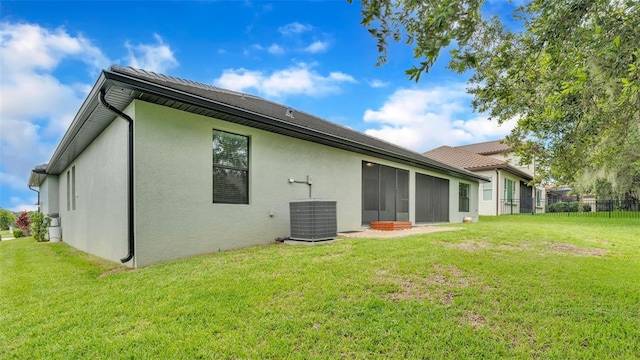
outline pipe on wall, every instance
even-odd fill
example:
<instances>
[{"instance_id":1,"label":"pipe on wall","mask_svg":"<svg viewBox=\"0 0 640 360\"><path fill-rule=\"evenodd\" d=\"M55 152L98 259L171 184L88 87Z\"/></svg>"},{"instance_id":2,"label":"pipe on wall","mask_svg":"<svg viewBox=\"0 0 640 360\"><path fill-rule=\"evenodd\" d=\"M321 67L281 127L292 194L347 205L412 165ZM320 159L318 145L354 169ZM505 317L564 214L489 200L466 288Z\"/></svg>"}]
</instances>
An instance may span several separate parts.
<instances>
[{"instance_id":1,"label":"pipe on wall","mask_svg":"<svg viewBox=\"0 0 640 360\"><path fill-rule=\"evenodd\" d=\"M28 188L33 191L37 193L37 201L38 211L39 213L41 209L40 206L40 193L39 191L32 188L30 184L28 187Z\"/></svg>"},{"instance_id":2,"label":"pipe on wall","mask_svg":"<svg viewBox=\"0 0 640 360\"><path fill-rule=\"evenodd\" d=\"M133 152L134 148L133 129L133 119L129 116L107 102L105 98L106 94L105 90L101 88L99 97L100 102L103 106L128 122L128 150L127 148L128 158L127 164L128 170L128 255L119 260L123 263L130 261L134 256L135 243L134 234L134 170L134 163Z\"/></svg>"}]
</instances>

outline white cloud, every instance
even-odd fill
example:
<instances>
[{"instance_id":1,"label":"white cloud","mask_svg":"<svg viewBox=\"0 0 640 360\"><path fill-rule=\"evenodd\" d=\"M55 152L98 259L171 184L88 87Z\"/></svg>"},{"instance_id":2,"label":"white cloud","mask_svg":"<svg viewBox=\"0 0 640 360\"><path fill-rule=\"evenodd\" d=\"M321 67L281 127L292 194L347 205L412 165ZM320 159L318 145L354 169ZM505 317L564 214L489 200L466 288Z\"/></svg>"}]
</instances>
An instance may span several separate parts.
<instances>
[{"instance_id":1,"label":"white cloud","mask_svg":"<svg viewBox=\"0 0 640 360\"><path fill-rule=\"evenodd\" d=\"M15 210L33 209L32 193L26 187L30 171L35 165L46 163L90 90L97 74L111 63L101 50L81 34L70 34L63 28L49 29L36 24L5 22L0 22L0 149L1 160L0 165L1 206ZM129 52L130 65L161 72L178 64L170 48L156 35L157 45L125 45ZM86 69L88 80L61 81L55 74L62 65L70 64L79 69ZM6 199L10 196L14 197L10 202Z\"/></svg>"},{"instance_id":2,"label":"white cloud","mask_svg":"<svg viewBox=\"0 0 640 360\"><path fill-rule=\"evenodd\" d=\"M385 82L381 80L378 79L368 80L367 83L368 85L374 88L380 88L385 87L389 85L389 82Z\"/></svg>"},{"instance_id":3,"label":"white cloud","mask_svg":"<svg viewBox=\"0 0 640 360\"><path fill-rule=\"evenodd\" d=\"M34 191L34 196L29 196L28 203L24 202L25 199L18 197L14 196L10 197L9 204L10 204L7 209L8 210L16 212L29 211L33 211L37 210L37 196Z\"/></svg>"},{"instance_id":4,"label":"white cloud","mask_svg":"<svg viewBox=\"0 0 640 360\"><path fill-rule=\"evenodd\" d=\"M178 62L175 57L170 47L163 42L162 38L158 34L153 34L157 44L144 44L132 45L128 42L124 44L128 50L127 62L134 67L160 73L165 73L169 70L178 66Z\"/></svg>"},{"instance_id":5,"label":"white cloud","mask_svg":"<svg viewBox=\"0 0 640 360\"><path fill-rule=\"evenodd\" d=\"M233 90L245 92L252 89L268 97L278 98L289 95L299 95L320 96L333 93L339 93L341 90L340 85L346 83L356 83L356 80L350 75L339 72L331 72L328 76L324 76L313 70L311 66L304 63L300 63L288 68L272 72L271 74L266 74L260 71L253 71L242 68L238 69L226 69L220 77L213 82L218 86Z\"/></svg>"},{"instance_id":6,"label":"white cloud","mask_svg":"<svg viewBox=\"0 0 640 360\"><path fill-rule=\"evenodd\" d=\"M275 43L268 47L267 51L272 54L275 55L280 55L285 53L283 52L285 52L283 48L277 44L276 45Z\"/></svg>"},{"instance_id":7,"label":"white cloud","mask_svg":"<svg viewBox=\"0 0 640 360\"><path fill-rule=\"evenodd\" d=\"M62 83L53 74L60 64L66 61L79 61L85 64L88 73L93 75L110 62L92 42L81 35L72 36L64 28L48 29L33 24L0 22L0 118L0 152L2 159L0 166L0 184L6 193L16 194L25 190L28 177L33 166L46 162L49 158L90 88L90 84L74 83Z\"/></svg>"},{"instance_id":8,"label":"white cloud","mask_svg":"<svg viewBox=\"0 0 640 360\"><path fill-rule=\"evenodd\" d=\"M325 52L327 51L329 46L329 42L325 41L316 41L314 42L303 49L304 52L311 53L313 54Z\"/></svg>"},{"instance_id":9,"label":"white cloud","mask_svg":"<svg viewBox=\"0 0 640 360\"><path fill-rule=\"evenodd\" d=\"M286 35L290 35L299 34L312 30L313 28L311 25L307 24L302 24L298 22L294 22L285 25L279 28L278 30L281 34Z\"/></svg>"},{"instance_id":10,"label":"white cloud","mask_svg":"<svg viewBox=\"0 0 640 360\"><path fill-rule=\"evenodd\" d=\"M436 87L429 89L400 89L393 93L378 110L367 109L363 116L364 121L379 125L365 131L367 134L418 152L423 152L444 145L458 145L496 139L507 135L516 123L514 121L508 122L499 127L496 122L490 121L486 118L473 113L469 104L470 96L466 93L462 84L453 84L447 87Z\"/></svg>"}]
</instances>

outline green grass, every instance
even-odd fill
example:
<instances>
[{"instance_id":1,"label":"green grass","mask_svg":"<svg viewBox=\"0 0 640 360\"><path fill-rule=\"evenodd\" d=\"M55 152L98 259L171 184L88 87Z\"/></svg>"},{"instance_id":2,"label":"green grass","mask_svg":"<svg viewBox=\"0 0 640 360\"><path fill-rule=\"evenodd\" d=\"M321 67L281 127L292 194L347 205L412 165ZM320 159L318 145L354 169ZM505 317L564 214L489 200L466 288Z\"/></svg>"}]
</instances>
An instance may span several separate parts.
<instances>
[{"instance_id":1,"label":"green grass","mask_svg":"<svg viewBox=\"0 0 640 360\"><path fill-rule=\"evenodd\" d=\"M0 359L136 358L289 358L298 359L321 358L414 358L631 359L640 356L640 219L593 219L574 217L505 216L497 218L482 218L480 223L460 225L465 229L397 239L350 239L319 246L270 245L220 253L133 270L119 271L118 265L94 259L60 243L37 243L30 238L0 242Z\"/></svg>"}]
</instances>

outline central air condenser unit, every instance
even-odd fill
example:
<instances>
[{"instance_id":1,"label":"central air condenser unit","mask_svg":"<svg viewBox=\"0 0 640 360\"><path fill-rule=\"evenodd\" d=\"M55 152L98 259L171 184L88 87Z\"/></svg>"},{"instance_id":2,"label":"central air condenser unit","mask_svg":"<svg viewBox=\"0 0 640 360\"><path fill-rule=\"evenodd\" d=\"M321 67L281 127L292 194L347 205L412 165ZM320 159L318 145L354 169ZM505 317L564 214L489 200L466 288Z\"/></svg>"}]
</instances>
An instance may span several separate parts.
<instances>
[{"instance_id":1,"label":"central air condenser unit","mask_svg":"<svg viewBox=\"0 0 640 360\"><path fill-rule=\"evenodd\" d=\"M311 241L317 241L333 239L337 237L336 201L320 199L305 199L303 200L297 200L290 202L290 233L291 231L290 239L294 240Z\"/></svg>"}]
</instances>

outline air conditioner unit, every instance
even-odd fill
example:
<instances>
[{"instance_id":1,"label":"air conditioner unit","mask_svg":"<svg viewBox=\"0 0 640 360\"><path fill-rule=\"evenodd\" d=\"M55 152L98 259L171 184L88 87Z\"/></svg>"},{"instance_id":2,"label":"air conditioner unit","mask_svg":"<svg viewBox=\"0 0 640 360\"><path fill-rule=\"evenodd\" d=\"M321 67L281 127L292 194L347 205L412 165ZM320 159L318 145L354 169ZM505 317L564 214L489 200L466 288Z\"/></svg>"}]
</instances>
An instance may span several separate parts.
<instances>
[{"instance_id":1,"label":"air conditioner unit","mask_svg":"<svg viewBox=\"0 0 640 360\"><path fill-rule=\"evenodd\" d=\"M290 201L290 239L294 240L311 241L317 241L333 239L337 237L336 201L320 199L306 199L302 200Z\"/></svg>"}]
</instances>

